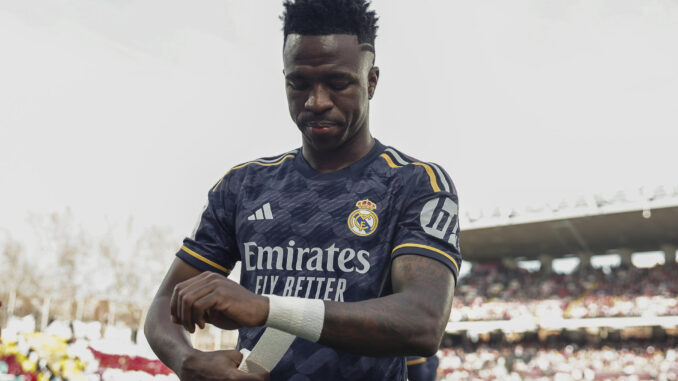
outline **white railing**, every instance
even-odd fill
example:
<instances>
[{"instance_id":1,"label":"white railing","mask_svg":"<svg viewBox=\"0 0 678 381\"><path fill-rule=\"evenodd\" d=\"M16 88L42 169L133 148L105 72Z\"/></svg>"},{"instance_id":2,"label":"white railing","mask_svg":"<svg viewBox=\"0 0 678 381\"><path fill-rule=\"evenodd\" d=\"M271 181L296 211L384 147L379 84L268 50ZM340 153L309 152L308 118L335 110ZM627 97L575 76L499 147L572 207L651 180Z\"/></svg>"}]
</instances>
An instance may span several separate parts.
<instances>
[{"instance_id":1,"label":"white railing","mask_svg":"<svg viewBox=\"0 0 678 381\"><path fill-rule=\"evenodd\" d=\"M652 209L656 209L674 206L678 206L678 185L660 185L651 187L647 186L641 188L588 195L568 200L562 200L524 208L498 207L473 211L462 213L460 217L462 230L467 230L499 226L597 215L617 213L631 211L641 211L646 218L650 218Z\"/></svg>"}]
</instances>

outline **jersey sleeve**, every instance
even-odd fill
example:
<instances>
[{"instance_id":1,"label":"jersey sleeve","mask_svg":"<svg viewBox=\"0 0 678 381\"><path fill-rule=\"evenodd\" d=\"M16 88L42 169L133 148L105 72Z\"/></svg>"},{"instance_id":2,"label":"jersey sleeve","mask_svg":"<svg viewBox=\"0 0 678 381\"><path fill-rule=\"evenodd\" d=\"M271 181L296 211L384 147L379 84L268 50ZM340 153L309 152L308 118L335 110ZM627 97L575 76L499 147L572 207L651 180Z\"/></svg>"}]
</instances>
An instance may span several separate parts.
<instances>
[{"instance_id":1,"label":"jersey sleeve","mask_svg":"<svg viewBox=\"0 0 678 381\"><path fill-rule=\"evenodd\" d=\"M227 276L239 258L237 251L233 222L235 217L232 196L227 193L228 179L222 179L208 194L207 202L191 237L185 239L182 246L176 255L187 263L201 271L211 271Z\"/></svg>"},{"instance_id":2,"label":"jersey sleeve","mask_svg":"<svg viewBox=\"0 0 678 381\"><path fill-rule=\"evenodd\" d=\"M459 243L458 197L454 186L449 177L441 168L434 164L428 164L420 163L424 170L419 170L408 183L409 192L404 192L407 196L397 226L392 252L393 258L406 254L422 255L439 261L452 270L456 282L462 261Z\"/></svg>"}]
</instances>

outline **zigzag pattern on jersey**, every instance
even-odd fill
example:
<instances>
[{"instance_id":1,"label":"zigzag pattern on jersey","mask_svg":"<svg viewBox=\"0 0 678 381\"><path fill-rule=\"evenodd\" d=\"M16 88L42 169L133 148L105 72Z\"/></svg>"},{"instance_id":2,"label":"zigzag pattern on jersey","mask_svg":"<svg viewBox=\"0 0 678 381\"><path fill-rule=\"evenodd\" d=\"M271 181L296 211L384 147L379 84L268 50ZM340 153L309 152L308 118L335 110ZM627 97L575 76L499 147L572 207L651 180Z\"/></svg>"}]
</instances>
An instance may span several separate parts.
<instances>
[{"instance_id":1,"label":"zigzag pattern on jersey","mask_svg":"<svg viewBox=\"0 0 678 381\"><path fill-rule=\"evenodd\" d=\"M229 174L233 171L247 166L251 164L254 164L262 166L276 166L282 164L286 160L292 158L296 156L298 150L296 149L278 156L262 158L240 164L233 167L222 177L212 189L212 192L215 192L218 187Z\"/></svg>"},{"instance_id":2,"label":"zigzag pattern on jersey","mask_svg":"<svg viewBox=\"0 0 678 381\"><path fill-rule=\"evenodd\" d=\"M428 163L415 161L401 153L390 147L387 147L384 152L380 155L386 162L389 167L394 168L399 168L408 165L416 165L424 168L429 178L432 189L436 192L444 191L449 193L451 190L449 182L439 166L433 163Z\"/></svg>"}]
</instances>

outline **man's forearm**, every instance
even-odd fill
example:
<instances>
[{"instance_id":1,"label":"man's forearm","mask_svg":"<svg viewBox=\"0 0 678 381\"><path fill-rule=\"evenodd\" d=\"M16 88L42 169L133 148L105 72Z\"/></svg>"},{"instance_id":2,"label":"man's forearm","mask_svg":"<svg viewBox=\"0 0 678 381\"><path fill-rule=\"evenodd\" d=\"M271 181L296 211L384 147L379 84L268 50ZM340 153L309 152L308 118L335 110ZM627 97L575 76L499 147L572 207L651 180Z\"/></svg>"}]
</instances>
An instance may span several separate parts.
<instances>
[{"instance_id":1,"label":"man's forearm","mask_svg":"<svg viewBox=\"0 0 678 381\"><path fill-rule=\"evenodd\" d=\"M158 296L154 300L149 309L144 327L144 331L147 339L151 347L160 360L175 372L179 374L184 361L194 350L191 344L188 334L181 325L175 324L171 321L169 312L170 308L170 297Z\"/></svg>"},{"instance_id":2,"label":"man's forearm","mask_svg":"<svg viewBox=\"0 0 678 381\"><path fill-rule=\"evenodd\" d=\"M427 258L412 256L398 257L398 265L393 272L395 294L375 299L351 303L325 302L325 318L320 343L357 354L373 356L432 355L437 350L449 317L455 282L449 270ZM397 290L402 285L404 289Z\"/></svg>"},{"instance_id":3,"label":"man's forearm","mask_svg":"<svg viewBox=\"0 0 678 381\"><path fill-rule=\"evenodd\" d=\"M428 355L433 348L434 353L439 343L437 332L438 328L433 325L433 319L409 313L416 311L403 305L402 300L398 300L398 296L392 295L387 297L361 302L349 303L325 302L326 314L325 323L319 343L361 355L378 356ZM397 304L399 308L392 308Z\"/></svg>"}]
</instances>

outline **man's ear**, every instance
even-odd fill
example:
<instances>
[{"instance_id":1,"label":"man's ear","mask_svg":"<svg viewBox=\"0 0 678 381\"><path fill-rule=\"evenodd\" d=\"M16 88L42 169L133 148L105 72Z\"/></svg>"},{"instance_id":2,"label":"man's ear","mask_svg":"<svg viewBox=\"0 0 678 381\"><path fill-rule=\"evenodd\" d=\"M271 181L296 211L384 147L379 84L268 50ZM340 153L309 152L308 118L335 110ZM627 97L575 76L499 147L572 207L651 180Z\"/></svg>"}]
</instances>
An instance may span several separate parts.
<instances>
[{"instance_id":1,"label":"man's ear","mask_svg":"<svg viewBox=\"0 0 678 381\"><path fill-rule=\"evenodd\" d=\"M379 78L379 69L377 66L373 66L370 70L368 74L368 99L372 99L373 96L376 89Z\"/></svg>"}]
</instances>

